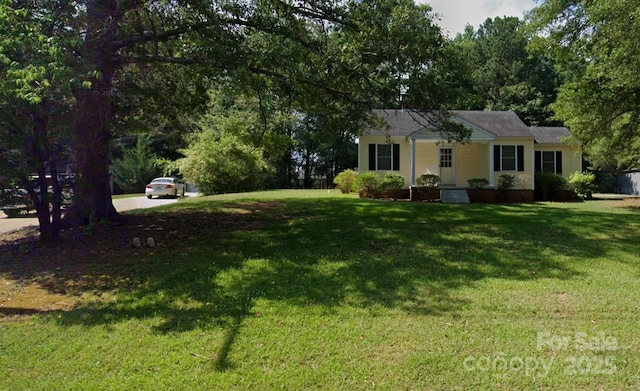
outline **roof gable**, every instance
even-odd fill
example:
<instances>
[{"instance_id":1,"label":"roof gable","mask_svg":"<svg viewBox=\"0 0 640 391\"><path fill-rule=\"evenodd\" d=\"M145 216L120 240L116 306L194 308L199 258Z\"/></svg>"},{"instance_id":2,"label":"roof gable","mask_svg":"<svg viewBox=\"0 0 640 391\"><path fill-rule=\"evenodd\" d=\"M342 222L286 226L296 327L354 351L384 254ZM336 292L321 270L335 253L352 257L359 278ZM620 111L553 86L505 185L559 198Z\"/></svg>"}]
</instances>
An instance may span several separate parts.
<instances>
[{"instance_id":1,"label":"roof gable","mask_svg":"<svg viewBox=\"0 0 640 391\"><path fill-rule=\"evenodd\" d=\"M494 134L498 137L532 137L525 123L512 111L453 111L457 116L469 122Z\"/></svg>"}]
</instances>

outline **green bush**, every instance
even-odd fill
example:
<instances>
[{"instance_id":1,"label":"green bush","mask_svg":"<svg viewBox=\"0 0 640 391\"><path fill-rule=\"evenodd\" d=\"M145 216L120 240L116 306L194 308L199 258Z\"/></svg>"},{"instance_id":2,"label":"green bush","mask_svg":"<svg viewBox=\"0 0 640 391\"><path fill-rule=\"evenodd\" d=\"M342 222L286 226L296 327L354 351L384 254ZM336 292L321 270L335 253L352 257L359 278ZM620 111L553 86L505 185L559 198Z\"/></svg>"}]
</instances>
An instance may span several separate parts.
<instances>
[{"instance_id":1,"label":"green bush","mask_svg":"<svg viewBox=\"0 0 640 391\"><path fill-rule=\"evenodd\" d=\"M497 189L505 193L509 193L510 192L514 189L515 185L516 178L514 175L504 174L498 178L498 182Z\"/></svg>"},{"instance_id":2,"label":"green bush","mask_svg":"<svg viewBox=\"0 0 640 391\"><path fill-rule=\"evenodd\" d=\"M551 200L564 199L562 194L567 188L567 182L565 178L551 172L535 172L535 187L539 199L547 201Z\"/></svg>"},{"instance_id":3,"label":"green bush","mask_svg":"<svg viewBox=\"0 0 640 391\"><path fill-rule=\"evenodd\" d=\"M387 173L383 179L380 185L380 190L385 197L389 197L395 200L399 198L402 188L404 185L404 177L396 173Z\"/></svg>"},{"instance_id":4,"label":"green bush","mask_svg":"<svg viewBox=\"0 0 640 391\"><path fill-rule=\"evenodd\" d=\"M573 190L581 199L590 198L595 190L596 186L595 182L596 176L594 173L580 172L575 172L570 176L569 181Z\"/></svg>"},{"instance_id":5,"label":"green bush","mask_svg":"<svg viewBox=\"0 0 640 391\"><path fill-rule=\"evenodd\" d=\"M596 187L594 192L603 193L615 193L618 186L618 179L617 175L606 172L600 171L595 172L596 177L595 182Z\"/></svg>"},{"instance_id":6,"label":"green bush","mask_svg":"<svg viewBox=\"0 0 640 391\"><path fill-rule=\"evenodd\" d=\"M489 185L489 181L487 179L483 178L472 178L467 181L469 186L470 187L474 189L481 189Z\"/></svg>"},{"instance_id":7,"label":"green bush","mask_svg":"<svg viewBox=\"0 0 640 391\"><path fill-rule=\"evenodd\" d=\"M357 190L358 180L358 173L353 170L349 169L339 173L334 179L333 182L336 186L343 193L349 193Z\"/></svg>"},{"instance_id":8,"label":"green bush","mask_svg":"<svg viewBox=\"0 0 640 391\"><path fill-rule=\"evenodd\" d=\"M180 171L187 180L196 183L201 193L205 195L234 192L258 190L270 174L268 166L264 159L263 150L245 143L241 138L231 134L224 133L220 134L214 129L204 129L192 142L187 149L181 151L187 156L179 162Z\"/></svg>"},{"instance_id":9,"label":"green bush","mask_svg":"<svg viewBox=\"0 0 640 391\"><path fill-rule=\"evenodd\" d=\"M416 184L419 186L432 187L436 187L439 185L440 181L440 176L435 174L423 174L416 179Z\"/></svg>"},{"instance_id":10,"label":"green bush","mask_svg":"<svg viewBox=\"0 0 640 391\"><path fill-rule=\"evenodd\" d=\"M143 134L139 134L135 148L126 150L121 158L113 161L112 168L115 183L126 193L137 193L144 192L145 187L153 178L161 175L162 171L157 163L158 159L152 148L152 139L149 135Z\"/></svg>"},{"instance_id":11,"label":"green bush","mask_svg":"<svg viewBox=\"0 0 640 391\"><path fill-rule=\"evenodd\" d=\"M372 171L368 171L361 174L359 174L357 181L358 185L358 189L361 195L366 198L374 198L379 191L380 185L380 178L378 174Z\"/></svg>"}]
</instances>

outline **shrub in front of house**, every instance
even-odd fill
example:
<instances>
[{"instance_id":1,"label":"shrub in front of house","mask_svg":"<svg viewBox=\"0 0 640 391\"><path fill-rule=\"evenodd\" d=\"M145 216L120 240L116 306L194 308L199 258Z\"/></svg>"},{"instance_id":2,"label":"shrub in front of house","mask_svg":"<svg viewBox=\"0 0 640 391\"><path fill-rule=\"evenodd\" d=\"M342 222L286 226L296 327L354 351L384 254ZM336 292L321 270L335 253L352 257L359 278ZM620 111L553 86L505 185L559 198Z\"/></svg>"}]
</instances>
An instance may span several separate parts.
<instances>
[{"instance_id":1,"label":"shrub in front of house","mask_svg":"<svg viewBox=\"0 0 640 391\"><path fill-rule=\"evenodd\" d=\"M424 174L416 178L416 183L418 186L431 187L436 187L439 185L440 181L440 176L435 174Z\"/></svg>"},{"instance_id":2,"label":"shrub in front of house","mask_svg":"<svg viewBox=\"0 0 640 391\"><path fill-rule=\"evenodd\" d=\"M510 192L514 189L515 185L516 178L514 175L504 174L498 178L498 180L497 189L504 193L508 193Z\"/></svg>"},{"instance_id":3,"label":"shrub in front of house","mask_svg":"<svg viewBox=\"0 0 640 391\"><path fill-rule=\"evenodd\" d=\"M567 189L567 182L565 178L551 172L535 172L535 180L536 198L543 201L560 200L564 200L567 198L565 194Z\"/></svg>"},{"instance_id":4,"label":"shrub in front of house","mask_svg":"<svg viewBox=\"0 0 640 391\"><path fill-rule=\"evenodd\" d=\"M336 186L343 193L347 194L358 189L358 173L353 170L349 169L339 173L334 179L333 182Z\"/></svg>"},{"instance_id":5,"label":"shrub in front of house","mask_svg":"<svg viewBox=\"0 0 640 391\"><path fill-rule=\"evenodd\" d=\"M361 197L370 198L375 198L380 189L380 178L378 174L371 171L370 171L359 174L357 180L358 186L358 190Z\"/></svg>"},{"instance_id":6,"label":"shrub in front of house","mask_svg":"<svg viewBox=\"0 0 640 391\"><path fill-rule=\"evenodd\" d=\"M571 175L569 179L569 183L574 192L580 199L591 198L591 197L596 188L595 181L596 177L594 173L580 172L576 172Z\"/></svg>"},{"instance_id":7,"label":"shrub in front of house","mask_svg":"<svg viewBox=\"0 0 640 391\"><path fill-rule=\"evenodd\" d=\"M384 177L380 185L380 190L384 197L388 197L397 200L400 196L402 189L404 185L404 177L396 173L387 173Z\"/></svg>"},{"instance_id":8,"label":"shrub in front of house","mask_svg":"<svg viewBox=\"0 0 640 391\"><path fill-rule=\"evenodd\" d=\"M485 189L489 184L488 180L484 178L472 178L467 180L469 188L467 192L470 202L475 203L481 202L482 203L491 203L495 202L495 189Z\"/></svg>"},{"instance_id":9,"label":"shrub in front of house","mask_svg":"<svg viewBox=\"0 0 640 391\"><path fill-rule=\"evenodd\" d=\"M472 178L467 180L469 187L473 189L482 189L489 185L489 181L487 179L483 178Z\"/></svg>"}]
</instances>

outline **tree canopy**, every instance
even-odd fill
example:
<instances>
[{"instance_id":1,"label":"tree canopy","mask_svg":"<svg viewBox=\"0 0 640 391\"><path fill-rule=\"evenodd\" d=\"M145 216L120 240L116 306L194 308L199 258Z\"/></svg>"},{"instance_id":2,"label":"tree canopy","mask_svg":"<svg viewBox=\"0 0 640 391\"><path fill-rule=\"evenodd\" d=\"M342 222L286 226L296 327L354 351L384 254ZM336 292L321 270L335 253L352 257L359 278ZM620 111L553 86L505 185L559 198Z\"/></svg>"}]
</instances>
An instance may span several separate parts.
<instances>
[{"instance_id":1,"label":"tree canopy","mask_svg":"<svg viewBox=\"0 0 640 391\"><path fill-rule=\"evenodd\" d=\"M573 137L581 142L589 160L596 167L613 170L633 168L640 166L640 75L637 71L640 67L640 60L637 37L640 32L640 12L635 1L627 0L573 1L566 0L546 0L529 15L531 26L543 37L538 43L543 49L553 53L566 73L568 81L560 88L557 101L554 106L557 118L563 121L570 129Z\"/></svg>"},{"instance_id":2,"label":"tree canopy","mask_svg":"<svg viewBox=\"0 0 640 391\"><path fill-rule=\"evenodd\" d=\"M466 69L465 86L460 92L458 107L459 109L513 110L529 125L555 125L551 105L556 99L556 90L560 83L559 75L555 69L553 59L543 52L527 50L532 39L527 33L524 23L515 17L488 19L476 30L468 25L464 33L457 36L454 41L465 60L464 65Z\"/></svg>"},{"instance_id":3,"label":"tree canopy","mask_svg":"<svg viewBox=\"0 0 640 391\"><path fill-rule=\"evenodd\" d=\"M181 108L191 101L202 104L208 86L221 81L243 85L257 95L270 97L283 107L313 115L322 115L323 128L329 131L356 131L367 117L370 109L382 105L400 104L401 91L407 105L428 110L442 110L451 107L453 93L446 86L457 79L455 69L450 64L453 53L433 20L430 8L407 0L349 0L332 2L264 0L254 2L234 1L55 0L3 0L0 4L2 95L12 97L5 104L20 104L47 141L61 136L53 117L67 115L75 120L59 122L72 131L76 184L75 201L65 217L71 224L85 224L96 220L117 218L109 190L109 142L120 130L133 123L163 122L175 124ZM185 82L176 66L187 66L192 76L191 88L171 90L172 81ZM439 125L449 139L464 139L465 133L458 128L444 125L445 115ZM50 162L50 156L43 156L41 168ZM44 113L44 121L37 120L37 112ZM23 138L28 133L13 127ZM21 122L11 116L6 122ZM170 97L181 102L172 106Z\"/></svg>"}]
</instances>

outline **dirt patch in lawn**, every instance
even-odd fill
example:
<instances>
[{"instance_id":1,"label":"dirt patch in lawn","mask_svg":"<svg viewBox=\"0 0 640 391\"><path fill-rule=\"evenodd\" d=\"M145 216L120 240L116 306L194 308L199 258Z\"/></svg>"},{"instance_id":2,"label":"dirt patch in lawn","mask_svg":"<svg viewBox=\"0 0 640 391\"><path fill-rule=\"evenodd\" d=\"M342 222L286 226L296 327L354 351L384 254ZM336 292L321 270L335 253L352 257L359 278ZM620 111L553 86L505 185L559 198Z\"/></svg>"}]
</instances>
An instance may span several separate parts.
<instances>
[{"instance_id":1,"label":"dirt patch in lawn","mask_svg":"<svg viewBox=\"0 0 640 391\"><path fill-rule=\"evenodd\" d=\"M126 270L135 267L134 262L143 261L163 252L175 251L231 231L260 229L265 224L264 213L278 203L249 203L228 205L220 211L178 210L160 214L126 215L118 222L64 230L60 242L46 247L40 243L37 228L31 227L0 235L0 321L47 312L71 310L84 301L96 299L96 293L120 283L114 280L113 275L123 276ZM134 246L134 238L140 238L141 247ZM154 247L149 247L146 240L153 237Z\"/></svg>"},{"instance_id":2,"label":"dirt patch in lawn","mask_svg":"<svg viewBox=\"0 0 640 391\"><path fill-rule=\"evenodd\" d=\"M615 206L617 206L623 207L626 208L640 212L640 198L628 198L618 203L620 204Z\"/></svg>"}]
</instances>

